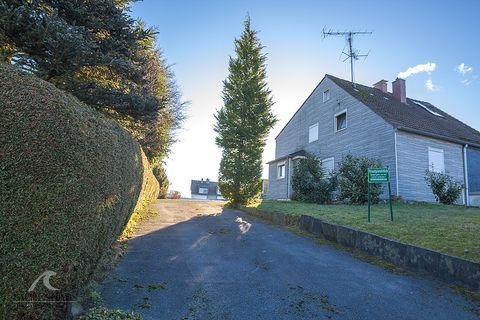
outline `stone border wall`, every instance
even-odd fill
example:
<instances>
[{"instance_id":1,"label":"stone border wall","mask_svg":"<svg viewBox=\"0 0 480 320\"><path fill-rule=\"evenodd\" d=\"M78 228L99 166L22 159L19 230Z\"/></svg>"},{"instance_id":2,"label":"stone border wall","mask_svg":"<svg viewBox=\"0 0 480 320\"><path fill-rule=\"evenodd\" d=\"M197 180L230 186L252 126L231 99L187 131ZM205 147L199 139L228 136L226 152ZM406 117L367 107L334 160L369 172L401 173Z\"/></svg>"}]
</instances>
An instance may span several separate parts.
<instances>
[{"instance_id":1,"label":"stone border wall","mask_svg":"<svg viewBox=\"0 0 480 320\"><path fill-rule=\"evenodd\" d=\"M247 209L244 210L252 215L282 226L295 226L302 230L318 236L322 236L326 239L340 244L350 248L354 248L373 256L380 258L396 265L417 271L431 274L445 281L466 286L474 290L480 291L480 264L431 250L400 242L388 239L366 232L343 226L338 225L305 215L292 215L281 213L253 210Z\"/></svg>"}]
</instances>

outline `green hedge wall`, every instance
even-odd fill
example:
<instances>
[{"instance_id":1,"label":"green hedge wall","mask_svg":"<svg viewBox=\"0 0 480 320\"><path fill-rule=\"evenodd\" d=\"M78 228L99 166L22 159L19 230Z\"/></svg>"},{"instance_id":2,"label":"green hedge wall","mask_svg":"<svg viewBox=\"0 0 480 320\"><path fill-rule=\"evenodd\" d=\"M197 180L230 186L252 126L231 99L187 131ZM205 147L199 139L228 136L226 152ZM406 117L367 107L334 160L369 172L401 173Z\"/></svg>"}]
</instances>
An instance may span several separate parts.
<instances>
[{"instance_id":1,"label":"green hedge wall","mask_svg":"<svg viewBox=\"0 0 480 320\"><path fill-rule=\"evenodd\" d=\"M16 70L10 66L0 64L0 318L50 319L57 318L66 312L67 305L62 303L14 302L46 300L60 301L73 299L78 292L91 278L98 262L122 231L135 207L145 199L156 198L158 191L158 185L138 144L129 133L113 121L50 84L33 76ZM33 292L27 292L34 280L47 270L58 273L49 281L58 291L49 291L40 280Z\"/></svg>"}]
</instances>

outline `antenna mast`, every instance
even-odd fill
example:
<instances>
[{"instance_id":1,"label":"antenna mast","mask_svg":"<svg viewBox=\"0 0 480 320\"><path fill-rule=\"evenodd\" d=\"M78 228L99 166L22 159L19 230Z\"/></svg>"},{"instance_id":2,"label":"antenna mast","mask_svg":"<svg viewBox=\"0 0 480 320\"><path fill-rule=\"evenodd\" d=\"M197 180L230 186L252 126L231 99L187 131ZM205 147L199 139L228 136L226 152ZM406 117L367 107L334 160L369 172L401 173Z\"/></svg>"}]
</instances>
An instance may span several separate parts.
<instances>
[{"instance_id":1,"label":"antenna mast","mask_svg":"<svg viewBox=\"0 0 480 320\"><path fill-rule=\"evenodd\" d=\"M367 34L371 36L372 32L366 31L334 31L330 30L326 31L325 26L322 31L324 40L327 36L345 36L348 47L348 52L342 51L342 53L346 55L345 61L350 59L350 64L351 78L352 86L355 87L354 76L354 62L361 57L367 58L368 54L361 54L352 46L353 40L354 35Z\"/></svg>"}]
</instances>

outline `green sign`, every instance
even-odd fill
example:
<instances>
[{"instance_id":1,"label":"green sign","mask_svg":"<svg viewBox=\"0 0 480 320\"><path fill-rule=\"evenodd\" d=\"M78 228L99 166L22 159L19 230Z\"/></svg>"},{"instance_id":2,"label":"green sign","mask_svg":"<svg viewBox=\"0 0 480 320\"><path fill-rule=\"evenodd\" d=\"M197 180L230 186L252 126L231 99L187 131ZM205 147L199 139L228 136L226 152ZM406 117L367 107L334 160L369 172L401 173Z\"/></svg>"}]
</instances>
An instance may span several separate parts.
<instances>
[{"instance_id":1,"label":"green sign","mask_svg":"<svg viewBox=\"0 0 480 320\"><path fill-rule=\"evenodd\" d=\"M388 168L368 168L368 222L370 222L371 210L371 183L388 183L388 190L390 209L390 214L391 220L393 223L393 210L392 203L391 188L389 176L389 172Z\"/></svg>"},{"instance_id":2,"label":"green sign","mask_svg":"<svg viewBox=\"0 0 480 320\"><path fill-rule=\"evenodd\" d=\"M385 168L369 168L368 171L368 183L387 183L390 181L389 178L389 170Z\"/></svg>"}]
</instances>

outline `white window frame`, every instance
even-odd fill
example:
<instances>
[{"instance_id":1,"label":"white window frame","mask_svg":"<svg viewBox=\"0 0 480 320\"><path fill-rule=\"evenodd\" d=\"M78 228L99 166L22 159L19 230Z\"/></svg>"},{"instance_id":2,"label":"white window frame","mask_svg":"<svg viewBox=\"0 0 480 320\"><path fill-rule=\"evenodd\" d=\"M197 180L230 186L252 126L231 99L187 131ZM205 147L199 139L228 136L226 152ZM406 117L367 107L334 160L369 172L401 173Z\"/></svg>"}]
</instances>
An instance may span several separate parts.
<instances>
[{"instance_id":1,"label":"white window frame","mask_svg":"<svg viewBox=\"0 0 480 320\"><path fill-rule=\"evenodd\" d=\"M284 179L286 175L286 162L282 162L277 164L277 179ZM279 169L283 166L284 167L283 170L283 175L281 175L281 170Z\"/></svg>"},{"instance_id":2,"label":"white window frame","mask_svg":"<svg viewBox=\"0 0 480 320\"><path fill-rule=\"evenodd\" d=\"M319 123L317 122L309 127L309 132L308 137L309 143L311 143L317 141L319 138ZM315 132L315 136L312 136L312 132ZM313 131L311 130L315 128L316 126L316 131Z\"/></svg>"},{"instance_id":3,"label":"white window frame","mask_svg":"<svg viewBox=\"0 0 480 320\"><path fill-rule=\"evenodd\" d=\"M324 91L323 94L323 102L326 102L330 100L330 90L328 89Z\"/></svg>"},{"instance_id":4,"label":"white window frame","mask_svg":"<svg viewBox=\"0 0 480 320\"><path fill-rule=\"evenodd\" d=\"M209 192L208 188L203 187L199 187L198 193L204 195L208 195L208 190Z\"/></svg>"},{"instance_id":5,"label":"white window frame","mask_svg":"<svg viewBox=\"0 0 480 320\"><path fill-rule=\"evenodd\" d=\"M322 160L322 167L324 167L325 160L326 161L331 161L333 165L330 172L326 171L325 172L325 178L331 177L329 176L334 172L335 168L335 166L334 157L328 157L330 158L326 158ZM326 169L328 168L323 168Z\"/></svg>"},{"instance_id":6,"label":"white window frame","mask_svg":"<svg viewBox=\"0 0 480 320\"><path fill-rule=\"evenodd\" d=\"M428 148L428 170L432 172L445 172L445 158L444 149L429 147ZM441 168L440 170L435 168L431 156L432 152L433 153L441 154L442 163Z\"/></svg>"},{"instance_id":7,"label":"white window frame","mask_svg":"<svg viewBox=\"0 0 480 320\"><path fill-rule=\"evenodd\" d=\"M348 127L348 114L347 109L345 109L335 114L334 117L333 122L334 120L334 132L339 132L347 129ZM339 129L337 131L337 117L345 113L345 128Z\"/></svg>"}]
</instances>

